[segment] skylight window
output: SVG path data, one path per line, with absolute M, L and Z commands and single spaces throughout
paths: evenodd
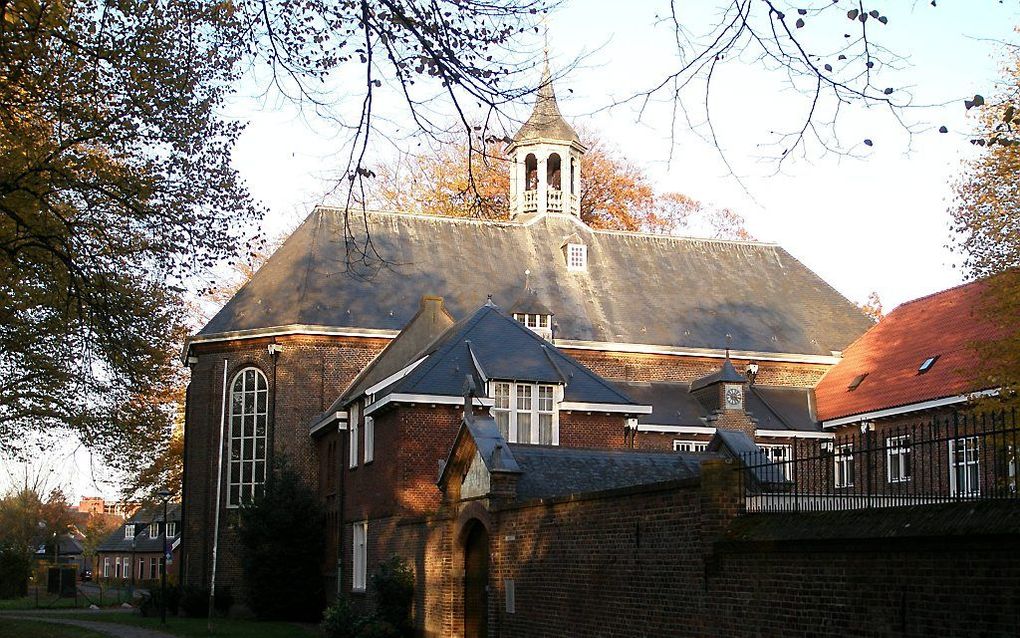
M 868 372 L 856 375 L 847 387 L 847 391 L 853 391 L 857 389 L 868 375 Z
M 918 369 L 918 374 L 923 374 L 929 371 L 937 360 L 940 355 L 937 355 L 926 358 L 921 364 Z

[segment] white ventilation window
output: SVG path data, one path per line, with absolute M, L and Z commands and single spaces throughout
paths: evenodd
M 567 249 L 567 267 L 568 271 L 585 271 L 587 268 L 587 246 L 583 244 L 568 244 Z
M 548 445 L 559 445 L 557 398 L 559 394 L 559 386 L 540 384 L 516 383 L 496 381 L 491 384 L 491 392 L 494 402 L 492 413 L 503 437 L 509 442 Z

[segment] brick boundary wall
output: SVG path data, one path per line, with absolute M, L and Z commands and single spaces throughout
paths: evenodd
M 573 497 L 487 508 L 479 500 L 456 503 L 437 518 L 375 526 L 382 533 L 370 543 L 370 565 L 397 553 L 414 563 L 417 577 L 415 613 L 421 636 L 462 636 L 463 548 L 460 532 L 469 518 L 484 517 L 490 540 L 490 636 L 843 636 L 1018 635 L 1020 629 L 1020 515 L 1014 503 L 984 503 L 803 515 L 742 515 L 730 465 L 717 461 L 704 467 L 701 480 L 639 487 Z M 507 579 L 513 579 L 516 611 L 508 614 L 505 605 Z

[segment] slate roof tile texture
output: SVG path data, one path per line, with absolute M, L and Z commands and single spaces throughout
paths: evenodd
M 982 300 L 988 284 L 982 280 L 950 289 L 901 304 L 844 351 L 842 360 L 825 374 L 815 388 L 818 418 L 823 421 L 967 393 L 978 389 L 974 377 L 982 362 L 976 350 L 970 347 L 970 343 L 991 341 L 1004 335 L 1005 329 L 991 322 L 982 312 Z M 926 373 L 918 373 L 924 359 L 938 355 L 938 360 Z M 847 390 L 854 377 L 865 373 L 866 377 L 854 391 Z
M 442 295 L 452 315 L 463 318 L 492 294 L 495 303 L 509 307 L 518 297 L 529 269 L 529 284 L 556 314 L 556 339 L 720 349 L 730 334 L 734 350 L 830 356 L 833 350 L 842 350 L 871 324 L 857 308 L 781 248 L 770 244 L 694 239 L 590 229 L 577 219 L 566 215 L 542 215 L 523 222 L 499 222 L 377 212 L 351 213 L 348 227 L 343 211 L 320 206 L 200 332 L 199 338 L 239 331 L 298 325 L 399 331 L 417 311 L 420 294 Z M 569 272 L 561 248 L 563 238 L 575 233 L 588 247 L 588 271 Z M 364 246 L 366 229 L 382 260 L 364 264 L 346 264 L 346 236 L 351 233 Z
M 520 501 L 542 498 L 550 498 L 699 477 L 701 456 L 671 452 L 648 452 L 628 450 L 602 450 L 514 444 L 510 442 L 509 446 L 521 472 L 517 485 L 517 496 Z

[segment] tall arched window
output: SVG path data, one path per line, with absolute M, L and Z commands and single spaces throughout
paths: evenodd
M 571 156 L 570 161 L 570 173 L 569 177 L 570 181 L 570 193 L 575 195 L 575 158 Z
M 265 377 L 257 368 L 246 368 L 237 374 L 231 384 L 230 419 L 230 461 L 228 499 L 228 507 L 235 507 L 262 494 L 266 474 L 268 411 L 268 385 Z
M 560 155 L 556 153 L 551 153 L 547 161 L 547 184 L 550 189 L 559 190 L 561 189 L 561 160 Z
M 526 175 L 525 180 L 525 186 L 526 190 L 536 190 L 538 186 L 537 173 L 537 159 L 535 155 L 529 153 L 525 159 L 525 171 Z

